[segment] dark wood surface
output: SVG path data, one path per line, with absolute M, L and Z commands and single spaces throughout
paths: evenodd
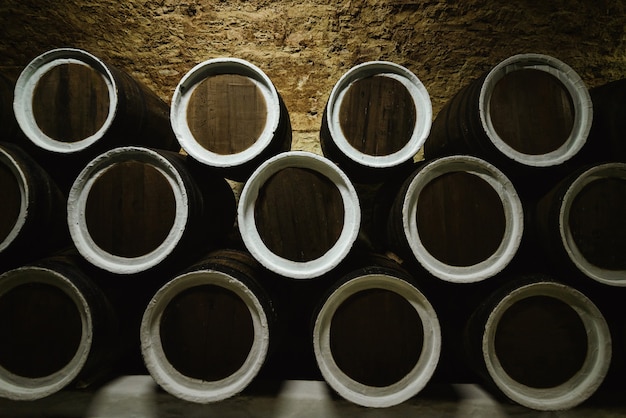
M 175 296 L 165 309 L 160 324 L 161 342 L 168 361 L 177 370 L 185 376 L 210 381 L 221 380 L 235 373 L 245 362 L 254 341 L 254 332 L 252 320 L 247 306 L 235 293 L 220 286 L 212 285 L 200 285 L 188 289 Z
M 449 265 L 460 266 L 469 266 L 483 261 L 493 254 L 503 239 L 505 228 L 505 218 L 502 203 L 496 191 L 485 181 L 471 173 L 458 171 L 444 174 L 430 181 L 423 189 L 418 198 L 417 215 L 417 226 L 420 238 L 426 250 L 438 260 Z
M 334 359 L 340 369 L 354 380 L 366 385 L 382 387 L 396 383 L 408 374 L 417 363 L 423 346 L 423 327 L 420 317 L 410 303 L 402 296 L 392 291 L 381 289 L 368 289 L 353 294 L 338 307 L 332 319 L 330 331 L 330 345 Z
M 250 78 L 234 74 L 220 74 L 207 77 L 194 90 L 189 100 L 187 112 L 187 122 L 195 141 L 208 150 L 218 154 L 225 155 L 241 152 L 253 145 L 259 137 L 265 126 L 267 118 L 267 107 L 263 94 Z
M 535 155 L 548 153 L 557 149 L 564 144 L 571 132 L 575 116 L 574 107 L 571 96 L 562 82 L 552 75 L 540 70 L 525 69 L 512 72 L 506 75 L 495 84 L 490 102 L 490 114 L 494 129 L 502 139 L 506 143 L 514 149 L 525 154 Z
M 333 182 L 325 176 L 313 170 L 304 168 L 288 167 L 277 172 L 266 181 L 260 189 L 255 208 L 255 222 L 262 240 L 271 251 L 284 258 L 294 261 L 310 261 L 322 256 L 335 244 L 343 229 L 344 211 L 343 200 L 339 190 Z
M 410 93 L 400 81 L 384 76 L 372 76 L 355 81 L 348 89 L 341 103 L 339 116 L 341 128 L 347 140 L 354 148 L 363 153 L 376 156 L 389 155 L 401 149 L 408 143 L 414 130 L 416 121 L 416 109 Z
M 176 204 L 172 189 L 166 178 L 152 165 L 136 161 L 127 161 L 115 164 L 95 181 L 88 195 L 85 214 L 87 228 L 96 245 L 111 254 L 127 257 L 136 257 L 144 255 L 157 248 L 166 238 L 174 223 L 176 216 Z
M 495 351 L 505 371 L 516 381 L 534 388 L 550 388 L 564 383 L 580 371 L 587 354 L 587 338 L 586 331 L 578 313 L 569 305 L 555 298 L 547 296 L 533 296 L 520 300 L 509 307 L 503 315 L 496 330 Z
M 80 141 L 94 134 L 102 127 L 108 116 L 110 100 L 107 85 L 102 75 L 91 67 L 78 64 L 62 64 L 52 68 L 41 77 L 33 93 L 33 115 L 41 131 L 53 139 L 68 143 Z
M 55 286 L 34 282 L 30 282 L 15 287 L 0 297 L 0 366 L 20 376 L 31 378 L 41 378 L 58 371 L 69 363 L 78 349 L 82 333 L 82 327 L 80 315 L 75 304 L 65 292 Z

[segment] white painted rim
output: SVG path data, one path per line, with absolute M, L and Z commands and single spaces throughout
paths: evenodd
M 591 263 L 586 259 L 579 249 L 573 237 L 569 224 L 570 213 L 574 201 L 583 188 L 593 181 L 605 179 L 613 177 L 614 178 L 626 179 L 626 164 L 622 163 L 606 163 L 594 167 L 584 172 L 570 185 L 563 198 L 559 213 L 559 230 L 562 243 L 568 256 L 578 269 L 588 277 L 601 283 L 614 286 L 626 287 L 626 270 L 613 270 L 602 268 Z
M 316 319 L 313 332 L 314 353 L 320 370 L 326 381 L 336 392 L 347 400 L 362 406 L 383 408 L 399 404 L 418 394 L 430 380 L 438 364 L 441 350 L 441 332 L 438 318 L 431 304 L 419 290 L 407 282 L 396 277 L 383 274 L 369 274 L 349 280 L 332 293 L 324 303 Z M 361 291 L 370 289 L 381 289 L 394 292 L 407 300 L 417 312 L 421 320 L 423 328 L 423 346 L 421 354 L 413 369 L 399 381 L 391 385 L 383 387 L 376 387 L 362 384 L 345 374 L 336 364 L 330 346 L 330 331 L 332 319 L 338 308 L 351 296 Z
M 578 74 L 570 67 L 556 58 L 540 54 L 518 54 L 510 57 L 501 62 L 490 71 L 483 83 L 480 94 L 479 103 L 479 111 L 482 124 L 489 139 L 500 152 L 509 158 L 524 165 L 536 167 L 547 167 L 561 164 L 577 154 L 584 145 L 591 128 L 593 109 L 591 98 L 588 89 Z M 575 114 L 573 130 L 562 146 L 552 152 L 536 155 L 521 153 L 510 146 L 497 134 L 491 119 L 490 104 L 492 93 L 497 82 L 511 72 L 528 69 L 543 71 L 555 77 L 565 86 L 573 101 Z
M 342 153 L 356 163 L 375 168 L 383 168 L 394 167 L 412 159 L 422 147 L 429 134 L 432 122 L 432 105 L 430 97 L 426 89 L 418 77 L 408 69 L 395 63 L 383 61 L 371 61 L 353 67 L 340 78 L 333 88 L 329 97 L 326 116 L 331 138 Z M 346 93 L 355 81 L 372 76 L 380 76 L 392 78 L 403 84 L 413 99 L 416 111 L 417 118 L 414 130 L 407 144 L 399 150 L 389 155 L 377 156 L 360 152 L 349 143 L 341 128 L 339 115 L 342 102 Z
M 91 308 L 81 292 L 70 280 L 55 271 L 39 267 L 23 267 L 6 272 L 0 278 L 0 298 L 13 289 L 21 285 L 29 283 L 40 283 L 53 286 L 63 291 L 75 304 L 81 318 L 82 332 L 80 343 L 74 356 L 67 365 L 50 375 L 39 378 L 28 378 L 11 373 L 0 365 L 0 396 L 15 400 L 31 400 L 40 399 L 59 391 L 71 383 L 81 371 L 90 353 L 93 339 L 93 328 Z
M 202 163 L 212 167 L 225 168 L 240 166 L 250 161 L 262 153 L 271 143 L 278 129 L 281 116 L 280 102 L 278 92 L 269 78 L 261 69 L 247 61 L 235 58 L 217 58 L 202 62 L 190 70 L 180 81 L 173 93 L 170 116 L 172 128 L 182 148 L 192 157 Z M 261 92 L 265 100 L 267 109 L 267 119 L 264 129 L 256 141 L 249 148 L 237 153 L 223 155 L 212 152 L 198 143 L 192 133 L 187 123 L 187 114 L 189 102 L 196 87 L 208 77 L 221 74 L 236 74 L 249 78 Z
M 188 218 L 188 197 L 185 183 L 175 167 L 164 157 L 154 150 L 140 147 L 120 147 L 103 153 L 90 162 L 77 177 L 69 192 L 67 208 L 68 214 L 68 225 L 73 242 L 82 256 L 92 264 L 110 272 L 120 274 L 131 274 L 141 272 L 157 265 L 171 254 L 177 246 L 185 231 Z M 176 202 L 176 215 L 173 226 L 164 241 L 155 249 L 149 253 L 133 258 L 117 256 L 104 250 L 97 245 L 92 238 L 87 227 L 86 218 L 86 205 L 91 189 L 96 181 L 108 170 L 119 163 L 131 160 L 138 161 L 152 166 L 164 176 L 170 185 Z
M 240 392 L 256 377 L 266 358 L 270 341 L 270 335 L 267 316 L 257 296 L 243 283 L 236 278 L 223 272 L 207 269 L 184 274 L 167 283 L 158 291 L 149 304 L 143 316 L 140 333 L 142 354 L 146 365 L 151 375 L 160 386 L 171 394 L 181 399 L 198 403 L 207 403 L 219 401 L 230 397 Z M 247 358 L 242 366 L 230 376 L 216 381 L 207 381 L 189 377 L 182 374 L 169 363 L 163 350 L 160 334 L 160 326 L 163 313 L 173 298 L 185 290 L 201 285 L 215 285 L 233 292 L 247 305 L 253 323 L 254 341 Z
M 72 153 L 84 150 L 101 139 L 111 126 L 116 116 L 118 101 L 118 87 L 112 74 L 105 64 L 98 58 L 84 50 L 69 48 L 62 48 L 49 51 L 37 57 L 26 66 L 16 82 L 14 100 L 14 108 L 15 116 L 20 127 L 29 140 L 39 147 L 49 151 L 61 153 Z M 75 64 L 87 66 L 99 73 L 106 84 L 109 92 L 109 109 L 107 118 L 99 130 L 92 135 L 81 140 L 73 142 L 62 142 L 48 136 L 39 128 L 33 113 L 33 100 L 35 88 L 42 77 L 53 68 L 68 64 Z
M 334 164 L 326 158 L 309 152 L 299 151 L 291 151 L 282 153 L 266 161 L 254 172 L 246 183 L 241 193 L 238 208 L 238 223 L 245 246 L 255 259 L 268 269 L 282 276 L 298 279 L 307 279 L 319 276 L 329 271 L 335 267 L 346 257 L 357 237 L 359 232 L 361 216 L 358 196 L 354 187 L 346 175 Z M 260 189 L 270 177 L 279 171 L 290 167 L 307 168 L 327 177 L 338 189 L 342 197 L 344 205 L 344 218 L 343 229 L 336 243 L 324 254 L 316 259 L 304 262 L 293 261 L 279 256 L 270 250 L 263 241 L 256 227 L 254 212 L 256 203 Z
M 458 283 L 467 283 L 480 281 L 493 276 L 506 267 L 515 255 L 519 247 L 523 233 L 523 226 L 524 220 L 522 203 L 513 185 L 507 177 L 493 165 L 479 158 L 470 156 L 450 156 L 434 160 L 421 168 L 411 182 L 404 197 L 402 212 L 402 217 L 404 232 L 412 252 L 419 263 L 427 270 L 435 276 L 446 281 Z M 442 262 L 429 253 L 420 238 L 419 226 L 417 222 L 417 213 L 420 195 L 422 191 L 431 181 L 440 176 L 452 172 L 464 172 L 477 176 L 489 184 L 498 195 L 502 204 L 505 217 L 505 229 L 502 241 L 494 253 L 486 259 L 476 264 L 468 266 L 453 266 Z
M 604 380 L 611 362 L 612 350 L 611 336 L 607 323 L 598 308 L 582 293 L 568 286 L 551 282 L 540 282 L 519 287 L 502 299 L 490 314 L 486 323 L 482 343 L 483 360 L 492 379 L 499 389 L 512 400 L 526 407 L 539 410 L 560 410 L 572 408 L 582 403 L 592 395 Z M 498 325 L 504 313 L 516 302 L 532 296 L 548 296 L 566 303 L 577 312 L 587 332 L 587 355 L 581 370 L 565 383 L 552 388 L 533 388 L 520 383 L 511 378 L 502 367 L 495 351 L 495 338 Z
M 19 235 L 27 220 L 29 209 L 28 204 L 30 197 L 31 190 L 26 176 L 19 162 L 6 150 L 0 146 L 0 164 L 4 164 L 14 176 L 20 191 L 20 207 L 17 219 L 16 219 L 13 227 L 9 233 L 0 244 L 0 252 L 6 250 L 15 240 Z

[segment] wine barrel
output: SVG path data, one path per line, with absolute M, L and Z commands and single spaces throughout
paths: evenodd
M 610 332 L 602 313 L 586 295 L 572 287 L 545 276 L 529 276 L 514 279 L 491 294 L 469 319 L 466 331 L 466 350 L 470 364 L 490 387 L 517 403 L 529 408 L 546 411 L 570 409 L 582 403 L 590 397 L 603 382 L 611 363 L 612 341 Z
M 433 123 L 430 135 L 424 145 L 424 154 L 427 159 L 450 154 L 468 154 L 480 157 L 494 164 L 508 175 L 521 178 L 533 171 L 560 166 L 578 153 L 585 143 L 591 127 L 593 112 L 590 94 L 583 81 L 571 67 L 556 58 L 540 54 L 518 54 L 502 61 L 478 79 L 467 85 L 451 98 L 437 115 Z
M 580 274 L 585 277 L 610 286 L 626 286 L 626 263 L 624 257 L 626 250 L 626 221 L 623 216 L 626 205 L 626 163 L 615 162 L 596 164 L 583 167 L 566 177 L 559 183 L 536 204 L 534 227 L 536 231 L 537 247 L 542 249 L 556 268 Z
M 260 267 L 250 255 L 243 251 L 223 249 L 211 253 L 202 260 L 164 285 L 154 296 L 146 309 L 141 326 L 141 346 L 145 363 L 152 377 L 164 389 L 180 399 L 200 403 L 216 402 L 233 396 L 245 388 L 257 375 L 263 365 L 273 343 L 276 315 L 271 300 L 259 283 Z
M 119 147 L 104 153 L 92 160 L 78 176 L 70 191 L 67 204 L 69 230 L 73 241 L 80 254 L 93 265 L 116 274 L 136 274 L 157 268 L 181 270 L 186 263 L 222 241 L 233 227 L 236 209 L 234 194 L 228 183 L 224 179 L 207 172 L 200 175 L 189 166 L 186 157 L 178 153 L 141 147 Z
M 181 148 L 177 143 L 169 122 L 169 106 L 146 86 L 125 72 L 105 62 L 87 51 L 71 48 L 61 48 L 47 51 L 33 59 L 24 69 L 15 83 L 14 112 L 20 127 L 33 146 L 31 152 L 49 172 L 59 171 L 70 187 L 73 178 L 87 162 L 106 150 L 125 145 L 137 145 L 177 151 Z
M 380 264 L 377 260 L 361 261 L 362 266 L 344 275 L 327 294 L 314 318 L 313 341 L 316 360 L 325 380 L 336 392 L 347 400 L 362 406 L 383 408 L 399 404 L 419 393 L 430 380 L 438 364 L 441 348 L 441 332 L 437 315 L 432 305 L 411 276 L 390 260 Z
M 65 198 L 47 172 L 34 161 L 20 146 L 5 142 L 0 142 L 0 187 L 2 194 L 0 201 L 0 267 L 6 269 L 37 259 L 56 249 L 66 246 L 70 243 L 66 220 Z
M 493 276 L 503 270 L 514 257 L 520 244 L 523 232 L 524 216 L 521 201 L 509 179 L 498 169 L 482 159 L 470 156 L 448 156 L 423 162 L 406 180 L 395 198 L 387 218 L 387 246 L 408 262 L 417 261 L 420 266 L 439 279 L 456 283 L 467 283 L 480 281 Z
M 263 161 L 280 152 L 289 150 L 291 146 L 291 124 L 286 106 L 271 80 L 262 70 L 251 63 L 237 58 L 217 58 L 200 63 L 188 72 L 180 81 L 173 94 L 171 108 L 171 124 L 178 140 L 184 150 L 197 161 L 221 171 L 225 177 L 243 182 Z
M 309 152 L 293 151 L 280 154 L 268 160 L 255 171 L 245 185 L 240 196 L 238 211 L 238 223 L 243 242 L 252 255 L 268 269 L 282 276 L 299 279 L 309 279 L 323 275 L 338 265 L 349 252 L 358 235 L 360 224 L 360 212 L 358 196 L 348 177 L 334 164 L 324 157 Z
M 430 131 L 432 115 L 432 107 L 429 94 L 419 78 L 408 69 L 395 63 L 382 61 L 370 61 L 353 67 L 341 77 L 332 90 L 325 108 L 320 133 L 320 142 L 324 155 L 339 165 L 353 181 L 367 183 L 377 182 L 402 166 L 410 163 L 421 148 Z
M 81 387 L 111 369 L 116 353 L 118 320 L 105 294 L 83 270 L 64 257 L 50 257 L 5 272 L 0 277 L 0 332 L 2 339 L 0 346 L 0 396 L 15 400 L 32 400 L 44 398 L 72 385 Z

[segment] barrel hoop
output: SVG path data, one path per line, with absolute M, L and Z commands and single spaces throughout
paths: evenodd
M 569 66 L 563 62 L 553 57 L 540 54 L 519 54 L 510 57 L 496 65 L 487 75 L 481 87 L 479 101 L 479 112 L 482 126 L 488 138 L 499 151 L 513 160 L 528 166 L 541 167 L 546 167 L 560 164 L 572 158 L 584 145 L 591 129 L 593 113 L 593 107 L 589 91 L 580 76 Z M 497 133 L 491 120 L 490 105 L 491 97 L 496 83 L 502 78 L 513 71 L 523 70 L 530 69 L 546 72 L 560 80 L 566 88 L 573 100 L 575 116 L 572 131 L 564 143 L 557 149 L 548 153 L 533 155 L 523 153 L 516 150 L 506 143 Z
M 49 51 L 37 57 L 26 66 L 20 75 L 16 83 L 14 101 L 14 110 L 16 118 L 20 127 L 25 134 L 36 146 L 49 151 L 63 153 L 72 153 L 81 151 L 86 149 L 102 138 L 112 125 L 117 113 L 118 103 L 118 88 L 115 78 L 105 63 L 95 56 L 83 50 L 71 48 L 62 48 Z M 64 142 L 51 138 L 40 129 L 34 117 L 33 108 L 33 98 L 35 89 L 39 81 L 48 71 L 58 65 L 74 64 L 87 66 L 100 73 L 108 89 L 109 95 L 109 110 L 107 118 L 99 130 L 90 136 L 79 141 L 71 142 Z
M 155 295 L 150 302 L 144 314 L 141 325 L 141 349 L 145 363 L 151 375 L 162 388 L 180 399 L 198 403 L 206 403 L 219 401 L 237 394 L 251 382 L 258 373 L 266 358 L 270 342 L 270 332 L 266 313 L 261 302 L 247 285 L 235 277 L 221 271 L 208 269 L 185 273 L 165 284 Z M 168 362 L 161 343 L 160 332 L 161 317 L 165 309 L 175 296 L 188 289 L 204 285 L 215 285 L 231 291 L 243 300 L 248 307 L 252 319 L 255 338 L 248 356 L 241 367 L 233 374 L 217 381 L 205 381 L 191 378 L 182 374 Z
M 327 109 L 324 116 L 330 133 L 330 138 L 341 152 L 351 160 L 358 164 L 376 168 L 383 168 L 394 167 L 412 159 L 421 148 L 429 134 L 432 120 L 432 106 L 429 94 L 419 78 L 407 68 L 391 62 L 381 61 L 371 61 L 354 66 L 340 78 L 333 88 L 329 97 Z M 408 143 L 401 149 L 389 155 L 375 156 L 361 152 L 350 145 L 342 130 L 340 122 L 340 115 L 341 103 L 349 87 L 357 80 L 376 75 L 397 79 L 408 91 L 413 99 L 417 114 L 416 125 Z
M 119 147 L 101 154 L 89 163 L 78 176 L 71 189 L 68 198 L 68 224 L 71 236 L 81 255 L 91 263 L 108 271 L 120 274 L 131 274 L 144 271 L 158 264 L 170 255 L 177 246 L 185 231 L 189 216 L 187 187 L 177 168 L 166 158 L 153 149 L 139 147 Z M 89 193 L 97 179 L 116 163 L 133 160 L 152 165 L 164 176 L 171 185 L 176 204 L 176 217 L 173 225 L 167 236 L 159 246 L 149 253 L 136 257 L 131 258 L 114 255 L 100 248 L 89 234 L 85 214 Z
M 447 281 L 468 283 L 483 280 L 493 276 L 505 268 L 515 255 L 520 244 L 523 232 L 523 209 L 521 201 L 514 187 L 508 178 L 493 165 L 479 158 L 470 156 L 450 156 L 433 160 L 421 168 L 411 181 L 405 193 L 402 209 L 402 225 L 411 250 L 419 263 L 432 274 L 439 278 Z M 470 173 L 479 177 L 493 187 L 494 191 L 499 195 L 505 215 L 505 230 L 501 244 L 491 256 L 476 264 L 469 266 L 453 266 L 442 262 L 431 255 L 425 247 L 421 240 L 417 223 L 417 211 L 420 193 L 429 182 L 442 175 L 453 171 L 462 171 Z
M 604 284 L 623 287 L 626 286 L 626 270 L 613 270 L 600 267 L 589 262 L 581 252 L 576 243 L 569 226 L 570 213 L 574 202 L 577 196 L 585 186 L 596 180 L 614 177 L 622 179 L 626 179 L 626 163 L 620 163 L 616 162 L 597 165 L 585 171 L 581 174 L 570 184 L 565 193 L 561 202 L 559 213 L 559 231 L 562 243 L 569 258 L 580 271 L 590 278 Z
M 541 410 L 555 410 L 568 409 L 576 406 L 591 396 L 603 381 L 611 362 L 612 346 L 610 331 L 607 324 L 598 308 L 583 294 L 574 288 L 558 283 L 544 281 L 521 286 L 502 298 L 488 316 L 482 339 L 482 348 L 483 358 L 490 376 L 498 388 L 510 399 L 529 408 Z M 495 352 L 495 339 L 498 323 L 507 309 L 517 302 L 530 296 L 545 296 L 552 297 L 567 304 L 577 312 L 587 332 L 587 355 L 579 372 L 567 381 L 555 387 L 549 388 L 533 388 L 513 380 L 502 367 Z
M 171 124 L 175 134 L 182 148 L 193 158 L 211 167 L 225 168 L 239 166 L 252 160 L 260 154 L 271 144 L 275 134 L 277 134 L 281 117 L 281 105 L 278 93 L 271 80 L 261 69 L 249 62 L 236 58 L 217 58 L 202 62 L 194 67 L 181 79 L 174 92 L 171 105 Z M 253 82 L 262 93 L 267 106 L 267 119 L 264 129 L 256 141 L 248 148 L 237 153 L 225 155 L 215 153 L 205 148 L 196 141 L 187 123 L 187 110 L 194 89 L 207 77 L 222 74 L 235 74 L 247 77 Z
M 28 283 L 40 283 L 56 287 L 63 291 L 75 304 L 81 318 L 82 332 L 80 343 L 74 356 L 65 366 L 48 376 L 36 378 L 29 378 L 13 374 L 0 366 L 0 396 L 16 400 L 31 400 L 40 399 L 57 392 L 71 383 L 79 374 L 87 361 L 92 346 L 93 336 L 93 320 L 90 306 L 79 288 L 67 278 L 58 272 L 44 267 L 28 266 L 11 270 L 0 276 L 0 297 L 16 287 Z
M 326 158 L 309 152 L 299 151 L 290 151 L 278 155 L 266 161 L 254 172 L 244 187 L 240 196 L 238 211 L 238 223 L 244 243 L 254 258 L 271 271 L 287 277 L 299 279 L 306 279 L 319 276 L 329 271 L 338 265 L 348 254 L 358 235 L 361 219 L 361 215 L 358 196 L 354 187 L 346 175 L 335 165 Z M 316 259 L 303 262 L 289 260 L 274 253 L 265 245 L 255 225 L 255 206 L 261 187 L 272 175 L 287 167 L 307 168 L 316 171 L 330 179 L 340 191 L 344 205 L 344 215 L 343 230 L 334 245 L 324 254 Z
M 431 378 L 438 364 L 441 348 L 441 334 L 440 325 L 435 310 L 422 292 L 406 281 L 390 275 L 377 273 L 358 276 L 347 281 L 337 288 L 325 301 L 316 318 L 313 333 L 314 352 L 321 372 L 328 384 L 344 398 L 361 406 L 374 407 L 389 407 L 400 403 L 414 396 L 422 390 Z M 382 387 L 368 386 L 356 381 L 343 372 L 334 361 L 330 346 L 330 329 L 333 316 L 338 307 L 352 295 L 366 289 L 380 289 L 394 292 L 405 298 L 416 310 L 422 322 L 424 335 L 422 353 L 412 370 L 400 380 L 388 386 Z

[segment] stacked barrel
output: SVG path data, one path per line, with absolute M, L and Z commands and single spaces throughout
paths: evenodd
M 0 203 L 0 332 L 0 396 L 21 400 L 41 398 L 72 384 L 86 384 L 109 373 L 127 373 L 139 362 L 162 388 L 178 398 L 203 404 L 235 396 L 256 378 L 322 378 L 342 397 L 361 406 L 389 407 L 417 395 L 432 379 L 480 381 L 523 406 L 544 411 L 571 408 L 586 400 L 623 361 L 625 326 L 619 311 L 619 296 L 626 283 L 623 273 L 625 174 L 617 108 L 623 101 L 623 86 L 588 90 L 574 70 L 553 57 L 536 54 L 515 55 L 501 62 L 457 93 L 434 118 L 427 89 L 415 74 L 396 63 L 377 61 L 357 65 L 341 76 L 330 93 L 319 130 L 322 155 L 291 149 L 292 133 L 287 107 L 269 77 L 255 65 L 237 58 L 211 59 L 197 65 L 180 80 L 169 106 L 129 75 L 81 49 L 57 49 L 35 58 L 14 82 L 13 107 L 1 117 L 16 121 L 19 129 L 6 130 L 0 148 L 0 182 L 5 197 Z

